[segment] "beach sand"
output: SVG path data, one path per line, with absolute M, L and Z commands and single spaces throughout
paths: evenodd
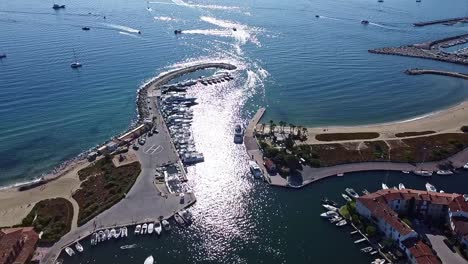
M 50 175 L 46 178 L 57 178 L 43 185 L 24 191 L 18 191 L 18 188 L 5 189 L 0 191 L 0 226 L 9 226 L 21 223 L 22 219 L 28 214 L 37 202 L 47 199 L 61 197 L 67 199 L 73 204 L 74 210 L 74 215 L 72 225 L 72 229 L 76 227 L 78 212 L 78 206 L 75 200 L 71 196 L 73 192 L 79 188 L 81 182 L 78 177 L 77 172 L 83 168 L 87 167 L 90 163 L 86 160 L 79 160 L 71 163 L 61 170 L 56 173 L 58 175 Z

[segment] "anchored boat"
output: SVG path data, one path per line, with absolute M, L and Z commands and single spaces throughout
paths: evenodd
M 427 184 L 425 186 L 427 191 L 430 192 L 437 192 L 437 189 L 434 187 L 435 186 L 429 183 L 425 183 Z

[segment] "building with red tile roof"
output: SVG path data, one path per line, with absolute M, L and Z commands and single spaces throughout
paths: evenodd
M 32 227 L 27 227 L 23 228 L 6 228 L 0 230 L 0 264 L 20 264 L 29 263 L 33 255 L 37 245 L 39 239 L 38 234 L 34 231 Z

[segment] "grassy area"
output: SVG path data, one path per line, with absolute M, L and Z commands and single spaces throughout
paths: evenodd
M 419 132 L 410 132 L 396 133 L 395 136 L 398 137 L 407 137 L 420 136 L 432 134 L 437 132 L 433 131 L 421 131 Z
M 139 162 L 135 162 L 124 166 L 116 167 L 113 165 L 111 157 L 106 157 L 83 169 L 78 172 L 80 180 L 86 180 L 81 183 L 80 189 L 73 194 L 73 197 L 77 202 L 80 208 L 78 219 L 78 225 L 82 225 L 100 213 L 109 208 L 116 203 L 121 200 L 132 186 L 140 173 L 141 169 Z
M 320 141 L 335 141 L 356 140 L 362 140 L 378 138 L 380 134 L 376 132 L 360 132 L 356 133 L 333 133 L 319 134 L 315 136 L 316 139 Z
M 37 232 L 43 232 L 41 240 L 43 242 L 54 242 L 60 239 L 64 235 L 70 231 L 73 214 L 73 205 L 67 200 L 63 198 L 55 198 L 41 201 L 36 204 L 31 211 L 22 221 L 21 226 L 33 226 Z

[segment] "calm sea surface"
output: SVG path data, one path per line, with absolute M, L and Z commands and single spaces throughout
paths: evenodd
M 361 124 L 405 119 L 439 110 L 467 99 L 468 84 L 461 80 L 432 76 L 407 76 L 401 72 L 412 67 L 465 71 L 465 67 L 418 59 L 368 54 L 367 49 L 415 43 L 468 32 L 465 25 L 413 28 L 411 22 L 468 15 L 468 3 L 464 0 L 438 1 L 388 0 L 381 4 L 375 0 L 221 1 L 184 1 L 64 0 L 67 9 L 56 12 L 51 9 L 52 2 L 27 0 L 0 1 L 0 52 L 9 56 L 0 62 L 0 184 L 5 185 L 34 178 L 82 152 L 125 130 L 136 119 L 135 104 L 136 90 L 146 81 L 162 72 L 196 62 L 225 61 L 238 65 L 241 70 L 233 83 L 194 88 L 189 92 L 200 99 L 194 113 L 193 132 L 198 149 L 204 153 L 206 162 L 189 168 L 190 183 L 199 200 L 193 209 L 197 221 L 189 229 L 177 229 L 160 237 L 107 243 L 86 251 L 83 256 L 67 259 L 66 263 L 142 263 L 146 255 L 153 254 L 159 263 L 337 263 L 351 259 L 364 263 L 369 261 L 352 242 L 352 237 L 318 218 L 320 211 L 319 199 L 324 194 L 339 201 L 339 195 L 346 186 L 375 190 L 386 178 L 390 184 L 404 183 L 410 187 L 423 188 L 424 181 L 407 175 L 380 173 L 357 174 L 343 179 L 329 179 L 299 191 L 271 188 L 249 178 L 244 147 L 232 145 L 232 124 L 243 122 L 261 106 L 267 106 L 266 119 L 283 120 L 302 125 Z M 462 184 L 468 175 L 459 174 L 449 183 L 435 176 L 434 184 L 448 191 L 463 192 Z M 73 71 L 68 65 L 74 60 L 73 51 L 84 67 Z M 138 243 L 138 249 L 120 251 L 118 245 Z M 186 34 L 175 36 L 174 29 L 182 29 Z M 371 21 L 367 26 L 361 25 L 362 18 Z M 81 31 L 82 26 L 91 26 L 91 31 Z

